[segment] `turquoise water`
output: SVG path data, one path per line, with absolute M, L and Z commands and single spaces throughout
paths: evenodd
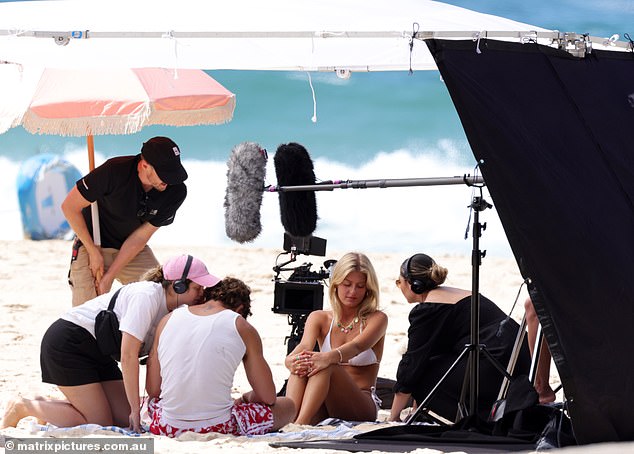
M 440 139 L 451 138 L 464 142 L 465 138 L 451 102 L 437 72 L 425 71 L 413 73 L 355 73 L 349 80 L 343 80 L 330 73 L 311 74 L 316 100 L 317 122 L 312 123 L 313 101 L 307 73 L 277 72 L 209 71 L 212 76 L 236 94 L 237 104 L 233 120 L 225 125 L 194 127 L 147 127 L 140 133 L 123 136 L 100 136 L 95 138 L 96 148 L 106 156 L 136 152 L 147 137 L 160 134 L 172 137 L 182 149 L 184 158 L 225 161 L 232 146 L 243 141 L 256 141 L 273 153 L 279 144 L 294 141 L 302 143 L 313 156 L 325 157 L 342 163 L 353 164 L 370 161 L 378 153 L 404 148 L 416 151 L 424 147 L 434 146 Z M 85 147 L 83 138 L 31 135 L 20 127 L 1 135 L 2 155 L 21 160 L 39 152 L 56 152 L 71 147 Z
M 180 145 L 190 177 L 187 182 L 190 195 L 178 214 L 174 225 L 159 231 L 151 241 L 164 243 L 229 245 L 233 243 L 224 235 L 224 214 L 222 206 L 226 180 L 226 160 L 232 147 L 242 141 L 255 141 L 267 148 L 271 156 L 279 144 L 294 141 L 304 144 L 313 158 L 318 179 L 354 179 L 444 177 L 473 173 L 474 160 L 458 118 L 445 87 L 436 71 L 408 73 L 354 73 L 349 80 L 338 79 L 334 74 L 311 74 L 316 100 L 316 122 L 312 122 L 313 99 L 307 73 L 223 71 L 212 71 L 211 75 L 237 95 L 237 105 L 233 120 L 226 125 L 180 128 L 150 127 L 135 135 L 94 137 L 98 163 L 112 155 L 137 153 L 143 141 L 155 135 L 168 135 Z M 328 249 L 358 249 L 370 252 L 397 251 L 406 254 L 416 251 L 460 253 L 470 254 L 471 242 L 463 239 L 469 216 L 470 188 L 461 185 L 440 187 L 349 190 L 318 193 L 317 200 L 320 219 L 315 235 L 328 238 Z M 548 28 L 606 37 L 629 32 L 634 36 L 634 0 L 583 2 L 538 0 L 532 2 L 471 0 L 454 1 L 448 3 Z M 18 127 L 0 136 L 0 162 L 4 177 L 0 183 L 2 193 L 0 239 L 17 239 L 22 237 L 15 183 L 21 161 L 38 153 L 50 152 L 62 155 L 85 173 L 87 169 L 84 139 L 32 135 Z M 276 194 L 265 194 L 262 209 L 263 232 L 252 246 L 281 248 L 283 235 Z M 512 255 L 494 209 L 483 212 L 481 216 L 489 225 L 481 240 L 481 247 L 491 254 L 503 256 Z M 267 183 L 276 184 L 271 162 L 267 171 Z

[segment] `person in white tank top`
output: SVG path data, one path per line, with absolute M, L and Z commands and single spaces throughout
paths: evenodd
M 291 421 L 296 411 L 292 399 L 277 396 L 270 368 L 263 355 L 261 339 L 256 329 L 245 320 L 250 313 L 250 289 L 241 280 L 227 277 L 215 286 L 205 289 L 205 302 L 200 305 L 182 308 L 163 318 L 158 326 L 153 347 L 148 358 L 146 389 L 150 399 L 149 408 L 151 419 L 150 430 L 153 434 L 174 437 L 189 431 L 200 433 L 215 432 L 238 435 L 257 435 L 279 429 Z M 237 399 L 232 398 L 231 393 L 235 372 L 242 361 L 248 380 L 253 389 Z
M 299 410 L 295 422 L 299 424 L 315 424 L 327 418 L 337 418 L 355 421 L 376 421 L 380 402 L 375 393 L 375 388 L 387 326 L 387 315 L 378 309 L 379 295 L 378 278 L 368 257 L 358 252 L 351 252 L 344 255 L 334 266 L 330 280 L 330 303 L 333 310 L 311 311 L 306 321 L 301 341 L 284 361 L 291 374 L 287 382 L 286 395 L 292 399 Z M 320 352 L 312 351 L 316 342 L 319 346 Z

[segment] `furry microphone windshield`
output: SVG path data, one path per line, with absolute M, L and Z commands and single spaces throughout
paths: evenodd
M 292 236 L 303 237 L 311 235 L 316 228 L 318 216 L 317 217 L 316 197 L 314 191 L 279 191 L 279 198 L 282 224 L 287 232 Z M 288 143 L 279 146 L 274 156 L 274 164 L 277 178 L 278 186 L 288 186 L 311 185 L 315 184 L 315 178 L 312 161 L 306 149 L 298 143 Z
M 225 211 L 225 228 L 227 236 L 231 239 L 241 243 L 253 241 L 261 233 L 260 211 L 262 200 L 266 170 L 267 154 L 265 149 L 252 142 L 243 142 L 234 147 L 227 163 L 228 170 L 226 194 L 224 203 Z

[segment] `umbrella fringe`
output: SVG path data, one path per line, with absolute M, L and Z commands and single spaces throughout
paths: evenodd
M 232 99 L 223 106 L 218 106 L 208 111 L 192 110 L 182 110 L 178 111 L 178 115 L 174 115 L 174 111 L 162 111 L 154 110 L 146 124 L 149 125 L 159 125 L 182 126 L 193 125 L 216 124 L 223 124 L 229 122 L 233 117 L 235 106 L 235 98 L 230 98 Z
M 188 110 L 178 111 L 177 115 L 172 111 L 164 111 L 144 112 L 138 115 L 113 116 L 93 118 L 79 118 L 71 119 L 67 118 L 51 119 L 42 118 L 29 111 L 22 119 L 22 126 L 28 131 L 35 134 L 46 134 L 68 136 L 104 135 L 117 135 L 138 133 L 146 125 L 185 126 L 223 124 L 228 122 L 232 119 L 235 106 L 235 96 L 226 105 L 212 108 L 206 111 Z
M 66 136 L 109 135 L 133 134 L 140 131 L 146 123 L 139 117 L 103 117 L 91 119 L 82 118 L 72 119 L 45 119 L 34 116 L 25 116 L 22 124 L 25 129 L 31 133 L 36 134 L 46 134 Z

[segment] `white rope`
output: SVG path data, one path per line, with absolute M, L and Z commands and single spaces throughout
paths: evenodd
M 311 119 L 312 122 L 315 123 L 317 122 L 316 103 L 316 97 L 314 88 L 312 83 L 312 79 L 310 73 L 311 72 L 307 72 L 309 83 L 311 90 L 313 101 L 313 115 Z
M 178 41 L 174 36 L 174 32 L 175 31 L 171 30 L 170 31 L 163 33 L 162 38 L 166 38 L 172 40 L 174 44 L 174 55 L 175 59 L 174 66 L 174 79 L 178 79 Z

